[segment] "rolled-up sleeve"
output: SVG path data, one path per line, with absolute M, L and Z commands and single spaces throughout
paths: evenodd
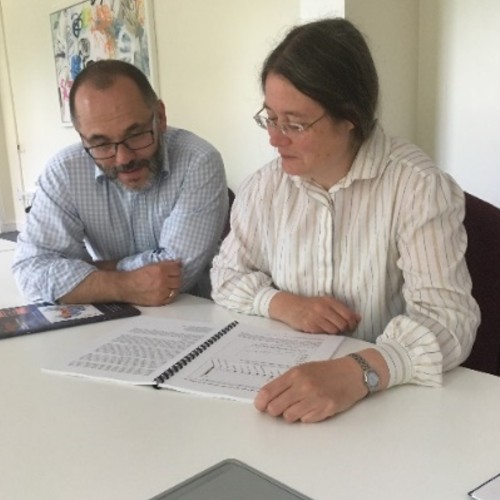
M 13 272 L 20 290 L 32 302 L 53 302 L 73 289 L 91 273 L 97 270 L 92 264 L 92 258 L 84 245 L 85 231 L 81 220 L 78 215 L 68 187 L 68 180 L 62 165 L 53 160 L 46 174 L 39 179 L 36 193 L 26 226 L 19 236 L 13 267 Z

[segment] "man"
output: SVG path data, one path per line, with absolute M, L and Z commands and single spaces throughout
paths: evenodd
M 228 211 L 227 188 L 222 160 L 219 153 L 208 143 L 190 132 L 168 126 L 164 104 L 156 95 L 144 74 L 131 64 L 115 60 L 93 62 L 77 76 L 70 91 L 70 111 L 73 124 L 82 142 L 66 148 L 50 160 L 46 170 L 39 179 L 37 192 L 24 229 L 19 236 L 13 271 L 20 289 L 32 301 L 79 303 L 120 301 L 149 306 L 158 306 L 171 302 L 178 293 L 186 291 L 200 293 L 199 284 L 216 250 Z

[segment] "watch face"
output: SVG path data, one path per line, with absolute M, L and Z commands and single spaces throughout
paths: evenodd
M 368 370 L 366 373 L 366 382 L 368 387 L 370 391 L 375 389 L 378 387 L 379 381 L 379 377 L 377 373 L 373 370 Z

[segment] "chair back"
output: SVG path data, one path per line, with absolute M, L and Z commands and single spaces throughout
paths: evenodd
M 466 367 L 500 376 L 500 209 L 468 193 L 465 193 L 465 214 L 464 225 L 466 229 L 468 238 L 468 245 L 465 256 L 472 280 L 472 293 L 480 308 L 482 318 L 471 354 L 462 365 Z
M 229 209 L 226 221 L 221 237 L 220 241 L 222 242 L 229 233 L 230 231 L 230 214 L 231 210 L 235 197 L 235 193 L 229 188 L 228 187 L 229 208 Z

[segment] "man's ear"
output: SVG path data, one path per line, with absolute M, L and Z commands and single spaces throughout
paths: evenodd
M 159 99 L 157 103 L 157 115 L 159 131 L 161 132 L 165 132 L 167 127 L 167 120 L 166 109 L 165 105 L 162 100 Z

